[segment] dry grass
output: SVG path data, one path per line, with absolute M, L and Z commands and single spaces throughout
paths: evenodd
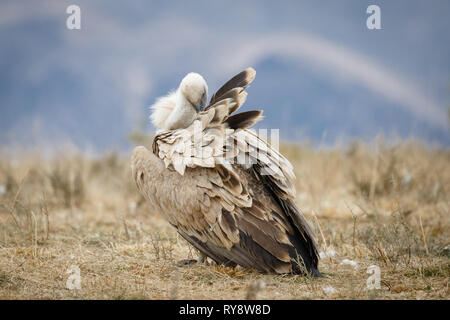
M 284 145 L 282 150 L 295 165 L 297 177 L 297 202 L 317 232 L 321 252 L 334 252 L 334 256 L 325 256 L 319 265 L 324 277 L 319 279 L 290 275 L 263 275 L 251 270 L 235 269 L 212 265 L 178 266 L 177 260 L 196 258 L 197 253 L 139 196 L 131 179 L 128 160 L 113 153 L 97 159 L 71 152 L 51 160 L 45 160 L 38 155 L 24 156 L 17 159 L 2 156 L 0 162 L 0 299 L 246 299 L 448 299 L 450 269 L 449 222 L 450 150 L 428 148 L 415 142 L 405 142 L 393 147 L 380 143 L 373 150 L 357 142 L 348 149 L 315 150 L 302 146 Z M 367 267 L 377 265 L 381 270 L 381 289 L 367 290 Z M 73 265 L 80 267 L 81 289 L 69 290 L 65 285 L 70 275 L 66 271 Z M 357 267 L 344 263 L 348 260 L 356 261 Z

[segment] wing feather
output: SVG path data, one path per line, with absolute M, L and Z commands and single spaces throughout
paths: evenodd
M 238 74 L 231 79 L 222 86 L 211 98 L 210 102 L 210 106 L 220 99 L 228 92 L 233 89 L 238 88 L 246 89 L 249 85 L 255 78 L 256 72 L 253 68 L 247 68 L 247 69 Z

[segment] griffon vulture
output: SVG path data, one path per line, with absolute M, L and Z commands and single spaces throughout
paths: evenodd
M 317 250 L 312 230 L 294 202 L 295 193 L 293 168 L 289 161 L 256 134 L 247 129 L 261 119 L 262 111 L 249 111 L 235 114 L 245 101 L 247 94 L 245 90 L 255 77 L 255 69 L 248 68 L 231 79 L 214 94 L 206 107 L 208 88 L 203 76 L 191 72 L 182 80 L 178 89 L 167 96 L 160 98 L 152 107 L 151 121 L 159 128 L 154 138 L 151 151 L 142 146 L 136 147 L 133 152 L 131 163 L 133 177 L 139 190 L 178 232 L 184 238 L 203 254 L 220 264 L 253 268 L 265 273 L 299 273 L 320 276 Z

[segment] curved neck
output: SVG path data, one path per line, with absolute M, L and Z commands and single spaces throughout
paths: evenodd
M 178 90 L 176 104 L 174 108 L 165 122 L 165 126 L 167 130 L 173 130 L 187 127 L 193 122 L 195 118 L 197 113 L 195 109 Z

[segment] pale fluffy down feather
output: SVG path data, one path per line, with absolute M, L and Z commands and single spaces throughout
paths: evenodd
M 167 96 L 160 97 L 150 108 L 152 112 L 150 116 L 150 119 L 153 125 L 159 128 L 165 128 L 165 122 L 173 110 L 176 104 L 177 100 L 177 94 L 175 90 L 174 92 L 170 92 Z

